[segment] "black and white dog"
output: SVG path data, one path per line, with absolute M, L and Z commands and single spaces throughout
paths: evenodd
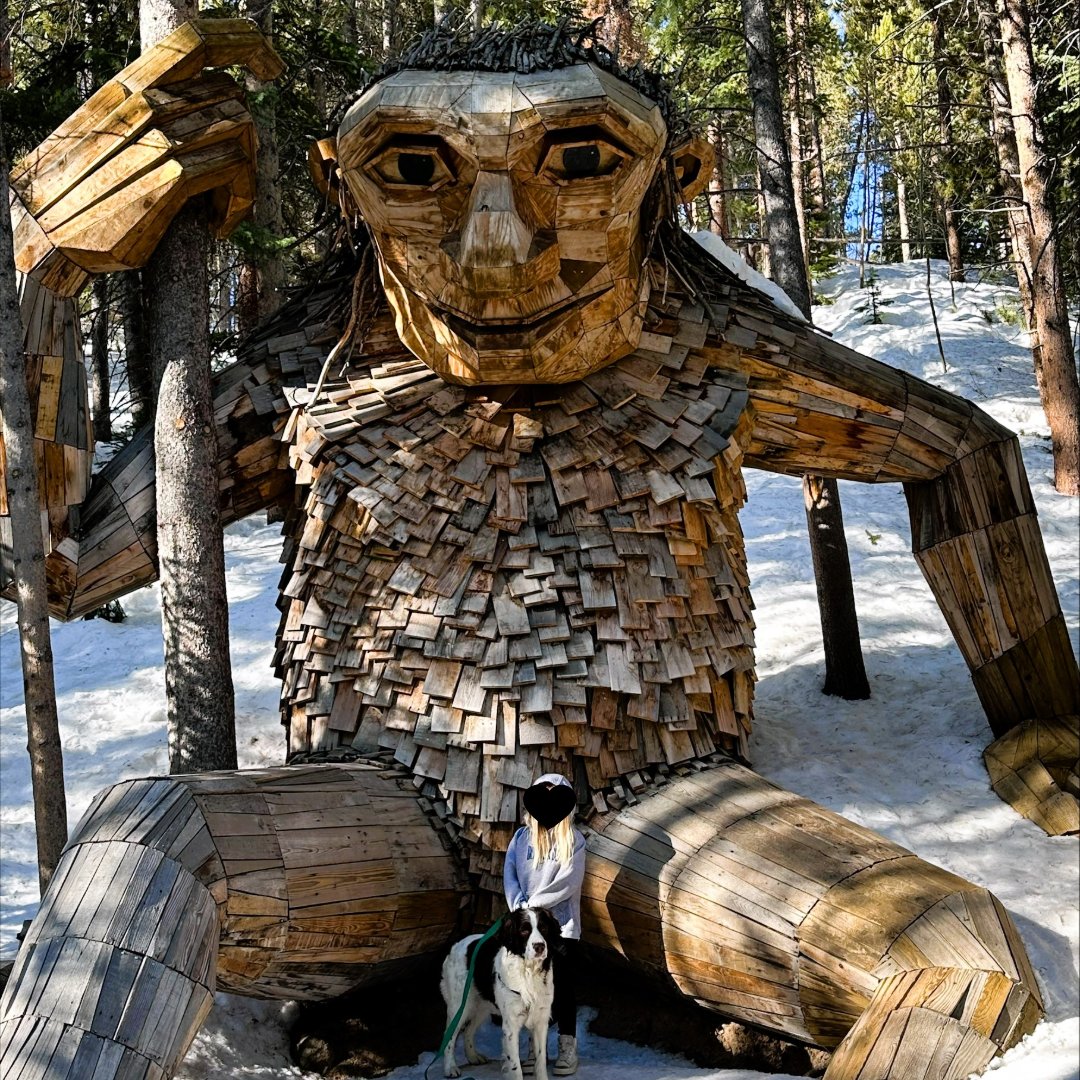
M 475 1049 L 476 1028 L 485 1020 L 498 1012 L 502 1025 L 502 1070 L 504 1077 L 521 1080 L 522 1072 L 519 1050 L 519 1033 L 523 1027 L 530 1033 L 535 1054 L 535 1075 L 538 1080 L 547 1080 L 546 1044 L 553 1000 L 552 954 L 558 947 L 562 930 L 550 912 L 542 909 L 521 908 L 507 915 L 497 933 L 480 947 L 464 1012 L 444 1051 L 444 1075 L 448 1078 L 460 1077 L 455 1051 L 458 1032 L 463 1032 L 466 1057 L 471 1066 L 488 1060 Z M 461 1004 L 470 960 L 481 935 L 473 935 L 457 942 L 444 962 L 440 986 L 447 1009 L 448 1027 Z

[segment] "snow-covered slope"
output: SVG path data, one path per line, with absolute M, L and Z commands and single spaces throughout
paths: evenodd
M 1077 968 L 1080 961 L 1080 858 L 1075 840 L 1049 838 L 991 795 L 979 756 L 990 736 L 962 660 L 910 554 L 906 506 L 898 486 L 841 485 L 872 700 L 846 704 L 820 695 L 822 652 L 799 483 L 787 477 L 748 472 L 750 502 L 743 516 L 757 608 L 759 673 L 754 761 L 763 774 L 889 836 L 917 853 L 993 890 L 1011 911 L 1027 944 L 1047 998 L 1048 1021 L 992 1068 L 995 1080 L 1072 1080 L 1080 1074 L 1080 1012 Z M 877 268 L 882 324 L 871 326 L 854 270 L 845 270 L 820 288 L 836 302 L 815 311 L 816 321 L 844 342 L 973 399 L 1019 433 L 1061 599 L 1075 646 L 1078 622 L 1077 503 L 1052 490 L 1049 447 L 1024 336 L 992 313 L 1016 307 L 1015 290 L 993 285 L 957 285 L 955 309 L 942 264 L 933 264 L 934 293 L 949 370 L 942 371 L 925 292 L 924 264 Z M 76 821 L 96 790 L 119 779 L 167 771 L 157 590 L 147 588 L 126 599 L 127 623 L 82 622 L 53 626 L 71 822 Z M 230 528 L 226 540 L 241 765 L 278 764 L 284 753 L 270 662 L 277 612 L 274 606 L 280 546 L 278 531 L 251 520 Z M 4 604 L 0 651 L 0 952 L 11 954 L 17 929 L 37 904 L 32 811 L 17 643 L 11 606 Z M 185 1080 L 283 1080 L 304 1075 L 288 1063 L 281 1006 L 223 996 L 178 1075 Z M 653 1052 L 592 1036 L 584 1032 L 581 1076 L 590 1080 L 750 1080 L 765 1075 L 740 1071 L 710 1072 Z M 395 1080 L 420 1080 L 428 1055 L 420 1065 L 393 1073 Z M 479 1080 L 498 1077 L 498 1064 L 472 1069 Z

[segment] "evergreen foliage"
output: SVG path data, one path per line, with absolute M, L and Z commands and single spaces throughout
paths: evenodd
M 276 120 L 284 230 L 280 236 L 249 222 L 214 252 L 216 342 L 225 355 L 234 346 L 238 267 L 281 252 L 290 284 L 309 281 L 333 244 L 338 215 L 318 194 L 308 175 L 308 146 L 330 135 L 348 104 L 370 81 L 410 63 L 434 68 L 473 65 L 501 70 L 585 60 L 619 71 L 661 102 L 674 127 L 692 126 L 706 134 L 721 153 L 711 190 L 685 211 L 684 224 L 720 232 L 760 269 L 768 270 L 760 211 L 739 0 L 633 2 L 490 0 L 482 3 L 483 30 L 476 44 L 467 41 L 478 10 L 472 5 L 393 0 L 361 5 L 354 0 L 273 0 L 274 45 L 287 64 L 286 74 L 251 98 L 253 112 L 272 104 Z M 777 0 L 774 25 L 787 117 L 798 120 L 798 152 L 810 274 L 820 278 L 848 257 L 874 261 L 945 256 L 944 206 L 954 205 L 963 259 L 978 274 L 1015 271 L 993 137 L 985 42 L 998 47 L 987 27 L 990 0 L 893 0 Z M 136 0 L 62 0 L 13 12 L 11 48 L 15 85 L 0 92 L 8 146 L 17 160 L 139 51 Z M 1080 205 L 1074 197 L 1080 158 L 1080 38 L 1067 5 L 1032 0 L 1033 46 L 1041 74 L 1038 89 L 1050 178 L 1064 239 L 1076 234 Z M 1061 243 L 1066 289 L 1074 303 L 1080 292 L 1080 244 Z M 936 91 L 943 84 L 950 98 L 951 142 L 942 146 Z M 246 12 L 243 0 L 215 0 L 203 14 L 235 17 Z M 936 56 L 932 20 L 943 22 Z M 648 73 L 659 66 L 668 74 L 662 83 Z

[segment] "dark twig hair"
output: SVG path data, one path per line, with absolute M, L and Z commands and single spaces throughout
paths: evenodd
M 620 62 L 617 50 L 611 51 L 599 38 L 600 19 L 585 23 L 565 18 L 554 24 L 528 20 L 507 27 L 491 24 L 474 33 L 469 19 L 450 15 L 412 41 L 402 52 L 384 62 L 367 80 L 364 86 L 344 104 L 344 111 L 374 83 L 405 69 L 440 71 L 468 70 L 527 73 L 552 70 L 589 62 L 610 73 L 658 105 L 668 127 L 668 146 L 681 141 L 691 129 L 687 110 L 676 101 L 669 76 L 657 68 L 646 67 L 639 61 L 628 67 Z
M 690 112 L 676 101 L 670 76 L 660 69 L 643 66 L 639 61 L 628 67 L 619 61 L 617 42 L 613 52 L 598 37 L 601 19 L 585 23 L 565 18 L 554 24 L 527 20 L 508 27 L 489 25 L 475 33 L 467 17 L 450 15 L 423 33 L 396 56 L 387 60 L 340 107 L 333 121 L 336 127 L 351 105 L 375 83 L 403 70 L 512 72 L 523 73 L 552 71 L 582 63 L 593 63 L 657 104 L 668 128 L 667 144 L 655 178 L 642 200 L 641 217 L 644 256 L 659 256 L 670 268 L 669 257 L 680 251 L 679 231 L 675 218 L 679 190 L 670 151 L 691 134 Z M 342 204 L 346 226 L 339 239 L 347 238 L 372 284 L 371 295 L 355 292 L 348 339 L 362 342 L 365 331 L 385 301 L 372 264 L 371 239 L 354 210 Z M 685 275 L 679 275 L 685 286 L 696 295 L 695 287 Z

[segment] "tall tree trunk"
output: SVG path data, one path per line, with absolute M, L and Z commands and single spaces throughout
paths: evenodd
M 726 149 L 723 130 L 718 117 L 709 128 L 709 140 L 714 152 L 714 164 L 708 199 L 710 213 L 709 230 L 728 243 L 731 233 L 728 209 L 728 187 Z
M 900 138 L 897 134 L 894 138 L 894 145 L 896 152 L 893 169 L 897 192 L 897 204 L 898 226 L 902 262 L 909 262 L 912 258 L 912 248 L 910 240 L 910 231 L 907 200 L 907 187 L 900 157 L 903 151 L 903 146 Z
M 758 215 L 758 224 L 761 241 L 758 247 L 759 252 L 758 267 L 759 272 L 768 277 L 772 276 L 771 268 L 770 235 L 768 226 L 766 202 L 763 186 L 763 181 L 760 163 L 760 157 L 755 157 L 755 173 L 757 192 L 756 199 Z
M 234 701 L 230 662 L 223 547 L 216 468 L 216 435 L 212 404 L 209 344 L 208 271 L 209 236 L 204 207 L 197 199 L 180 211 L 145 270 L 144 279 L 155 376 L 159 383 L 155 436 L 158 538 L 164 639 L 170 771 L 174 773 L 236 768 Z M 161 0 L 141 0 L 141 29 L 144 50 L 196 13 L 194 7 Z
M 228 335 L 236 328 L 235 321 L 232 317 L 233 311 L 231 286 L 234 267 L 233 249 L 225 245 L 217 244 L 215 254 L 213 299 L 211 311 L 211 330 L 221 335 Z
M 980 17 L 987 77 L 987 90 L 991 107 L 991 128 L 998 160 L 998 179 L 1001 192 L 1007 206 L 1008 236 L 1027 327 L 1034 334 L 1034 299 L 1032 293 L 1033 264 L 1030 225 L 1020 180 L 1020 167 L 1008 85 L 1003 68 L 1003 57 L 997 42 L 998 22 L 993 11 L 980 8 Z
M 109 330 L 110 314 L 110 295 L 109 278 L 99 275 L 92 283 L 96 309 L 92 332 L 92 383 L 91 387 L 93 430 L 95 442 L 106 442 L 112 440 L 112 430 L 110 408 Z
M 784 11 L 788 47 L 787 56 L 788 126 L 788 142 L 793 196 L 807 281 L 810 279 L 810 264 L 809 239 L 805 208 L 801 112 L 803 107 L 800 68 L 802 44 L 794 8 L 794 0 L 785 0 Z
M 800 245 L 786 144 L 768 0 L 741 0 L 758 163 L 766 206 L 766 220 L 773 277 L 806 316 L 810 318 L 811 294 Z M 848 554 L 836 481 L 807 475 L 804 479 L 804 494 L 825 646 L 826 672 L 824 692 L 853 700 L 870 696 L 861 651 Z
M 802 259 L 797 210 L 792 189 L 790 159 L 785 135 L 778 74 L 768 0 L 743 0 L 742 7 L 760 189 L 764 203 L 764 230 L 769 243 L 772 276 L 808 318 L 811 302 L 809 286 Z
M 869 141 L 868 120 L 864 109 L 858 112 L 858 124 L 855 135 L 855 142 L 850 155 L 850 163 L 845 187 L 842 197 L 838 202 L 838 218 L 840 225 L 838 236 L 846 236 L 846 211 L 849 204 L 854 186 L 854 182 L 863 148 Z M 865 89 L 863 95 L 863 100 L 867 99 Z
M 383 59 L 389 56 L 394 46 L 396 6 L 395 0 L 382 0 L 381 13 L 381 38 Z
M 959 229 L 959 214 L 955 189 L 955 171 L 953 167 L 952 98 L 947 76 L 948 67 L 944 21 L 941 8 L 933 7 L 930 15 L 933 31 L 933 51 L 939 131 L 943 167 L 942 174 L 942 202 L 947 256 L 951 281 L 965 281 Z
M 822 693 L 850 700 L 862 700 L 870 697 L 870 690 L 864 667 L 842 511 L 836 480 L 807 474 L 803 480 L 803 493 L 822 629 L 826 672 Z
M 12 86 L 13 78 L 11 47 L 11 26 L 9 16 L 7 0 L 0 1 L 0 90 Z
M 812 215 L 824 235 L 832 236 L 828 201 L 826 197 L 826 179 L 824 161 L 823 141 L 817 107 L 817 95 L 816 74 L 810 56 L 809 42 L 813 39 L 810 10 L 810 0 L 793 0 L 797 13 L 797 21 L 803 46 L 799 58 L 809 107 L 806 112 L 811 150 L 809 197 Z
M 870 206 L 871 166 L 868 140 L 866 149 L 863 154 L 862 187 L 862 203 L 859 221 L 859 289 L 866 288 L 866 265 L 869 253 L 869 228 Z M 869 116 L 869 105 L 864 104 L 864 115 Z
M 1032 294 L 1035 332 L 1032 342 L 1034 364 L 1041 400 L 1050 427 L 1054 462 L 1054 484 L 1062 494 L 1080 495 L 1080 390 L 1071 340 L 1062 266 L 1057 245 L 1057 220 L 1049 183 L 1049 165 L 1042 147 L 1041 119 L 1036 96 L 1036 74 L 1025 0 L 999 0 L 1002 45 L 1011 102 L 1022 190 L 1027 204 L 1032 270 Z
M 121 274 L 121 309 L 124 331 L 125 366 L 133 423 L 136 430 L 153 421 L 156 404 L 156 385 L 153 378 L 151 357 L 146 324 L 144 294 L 141 271 L 131 270 Z
M 260 246 L 256 253 L 247 255 L 240 264 L 238 287 L 238 329 L 242 337 L 251 332 L 256 324 L 277 310 L 282 301 L 285 282 L 284 260 L 280 249 L 270 246 L 269 241 L 282 239 L 284 232 L 279 174 L 279 158 L 274 87 L 248 74 L 246 81 L 250 106 L 258 134 L 253 221 Z M 256 23 L 269 40 L 273 37 L 272 0 L 248 0 L 244 5 L 245 14 Z
M 9 203 L 8 168 L 0 124 L 0 398 L 3 402 L 2 429 L 6 459 L 7 507 L 9 519 L 33 793 L 40 892 L 44 894 L 68 838 L 62 752 L 56 704 L 38 477 L 15 272 Z

